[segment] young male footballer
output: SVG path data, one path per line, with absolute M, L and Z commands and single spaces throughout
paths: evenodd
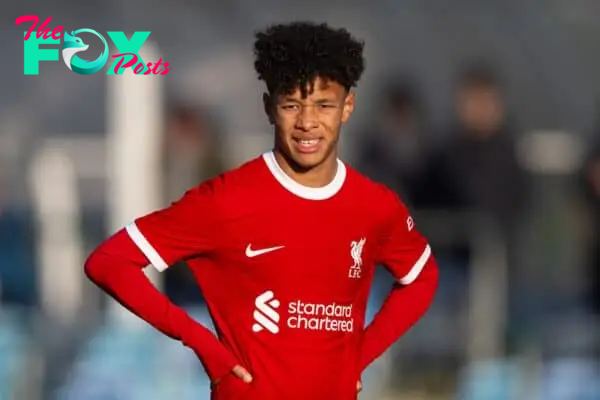
M 171 206 L 140 217 L 100 245 L 88 258 L 84 269 L 91 280 L 136 315 L 196 352 L 213 384 L 213 400 L 346 400 L 357 399 L 362 371 L 422 317 L 432 302 L 438 281 L 438 271 L 430 246 L 418 230 L 404 203 L 391 190 L 366 178 L 337 158 L 341 126 L 349 120 L 355 106 L 355 87 L 364 70 L 363 45 L 345 30 L 319 24 L 297 22 L 272 26 L 256 35 L 254 68 L 267 87 L 263 99 L 265 112 L 274 130 L 274 148 L 239 167 L 195 186 Z M 204 295 L 218 335 L 214 335 L 156 289 L 142 271 L 149 263 L 161 272 L 181 259 L 187 261 Z M 375 266 L 382 265 L 398 279 L 372 323 L 365 328 L 365 311 Z

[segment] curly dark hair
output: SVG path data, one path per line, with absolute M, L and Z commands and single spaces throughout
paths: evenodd
M 293 22 L 293 23 L 273 25 L 255 35 L 254 51 L 255 59 L 254 66 L 260 80 L 264 81 L 270 93 L 291 93 L 299 87 L 304 98 L 309 90 L 312 92 L 315 79 L 320 78 L 336 82 L 348 90 L 357 84 L 365 68 L 365 62 L 363 56 L 364 42 L 357 40 L 346 29 L 335 29 L 324 23 L 318 24 L 307 22 Z

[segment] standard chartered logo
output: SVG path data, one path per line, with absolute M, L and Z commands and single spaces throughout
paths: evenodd
M 327 304 L 313 303 L 306 303 L 298 300 L 288 304 L 288 311 L 290 315 L 287 321 L 288 328 L 336 332 L 353 332 L 352 304 L 346 305 L 342 305 L 334 303 Z
M 297 300 L 289 303 L 287 308 L 288 316 L 286 320 L 286 324 L 288 328 L 316 331 L 339 332 L 353 332 L 352 304 L 338 304 L 334 302 L 329 304 L 304 302 L 300 300 Z M 276 299 L 273 291 L 268 290 L 256 298 L 255 303 L 253 332 L 259 332 L 265 329 L 274 334 L 279 333 L 279 328 L 280 316 L 276 309 L 280 307 L 280 302 Z
M 280 317 L 276 310 L 280 304 L 278 300 L 274 298 L 274 291 L 268 290 L 256 298 L 255 303 L 256 308 L 253 314 L 255 322 L 253 325 L 253 332 L 259 332 L 266 329 L 272 333 L 275 334 L 279 332 L 278 324 Z

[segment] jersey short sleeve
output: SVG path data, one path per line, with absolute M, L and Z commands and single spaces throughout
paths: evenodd
M 189 190 L 177 201 L 166 208 L 156 211 L 137 219 L 126 227 L 126 231 L 148 260 L 157 270 L 162 271 L 178 261 L 205 253 L 214 248 L 214 230 L 217 218 L 216 202 L 214 198 L 214 192 L 209 182 Z
M 386 201 L 387 205 L 384 226 L 379 243 L 378 262 L 384 265 L 401 284 L 408 285 L 414 281 L 431 258 L 431 249 L 425 237 L 418 231 L 407 207 L 395 194 L 389 193 Z

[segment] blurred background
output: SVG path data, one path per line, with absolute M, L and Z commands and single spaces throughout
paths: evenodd
M 261 110 L 262 85 L 256 80 L 252 63 L 253 33 L 271 23 L 303 19 L 343 26 L 366 41 L 367 71 L 357 90 L 357 110 L 343 133 L 342 158 L 355 168 L 397 190 L 414 213 L 419 228 L 429 239 L 440 264 L 441 281 L 435 304 L 423 320 L 365 373 L 362 399 L 600 400 L 600 2 L 592 0 L 418 0 L 361 2 L 354 0 L 318 2 L 172 0 L 28 1 L 3 4 L 3 54 L 10 56 L 0 65 L 0 395 L 1 400 L 69 400 L 208 399 L 209 383 L 193 353 L 132 317 L 85 280 L 82 265 L 94 246 L 137 216 L 168 204 L 188 187 L 271 149 L 271 130 Z M 30 25 L 15 26 L 15 18 L 29 14 L 53 18 L 47 27 L 88 28 L 98 31 L 152 31 L 140 53 L 146 62 L 161 59 L 173 68 L 165 76 L 106 76 L 103 71 L 86 77 L 72 72 L 61 61 L 40 63 L 39 76 L 23 74 L 23 33 Z M 207 326 L 211 324 L 201 296 L 184 264 L 151 276 L 157 286 Z M 383 268 L 374 282 L 368 317 L 375 313 L 392 284 Z M 84 35 L 91 45 L 85 57 L 96 58 L 101 42 Z

